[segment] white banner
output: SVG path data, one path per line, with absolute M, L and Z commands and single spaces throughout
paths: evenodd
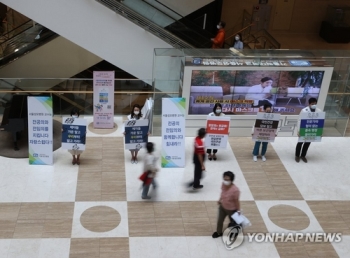
M 36 97 L 28 97 L 28 125 L 29 157 L 29 164 L 34 165 L 53 165 L 53 120 L 52 101 L 52 97 L 42 96 L 38 96 Z
M 208 116 L 207 119 L 206 131 L 207 133 L 205 139 L 205 147 L 211 149 L 226 149 L 228 140 L 228 137 L 230 125 L 230 117 L 228 116 Z
M 114 71 L 93 71 L 93 103 L 94 119 L 93 124 L 94 122 L 94 128 L 114 128 L 114 82 L 115 76 Z
M 177 168 L 185 166 L 185 116 L 186 104 L 185 98 L 162 98 L 162 158 L 161 163 L 162 167 L 168 168 L 170 167 Z
M 63 149 L 72 150 L 85 150 L 86 136 L 86 128 L 87 122 L 85 119 L 69 117 L 63 117 L 62 120 L 62 130 L 63 128 L 62 135 L 62 147 Z
M 268 142 L 274 142 L 276 134 L 277 134 L 278 126 L 280 118 L 280 114 L 276 113 L 271 113 L 259 112 L 257 115 L 252 138 L 253 141 Z

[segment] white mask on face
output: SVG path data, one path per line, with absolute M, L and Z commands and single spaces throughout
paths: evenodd
M 228 186 L 232 184 L 232 183 L 233 182 L 224 180 L 223 183 L 224 185 Z
M 311 109 L 316 109 L 317 105 L 316 107 L 316 104 L 312 105 L 311 104 Z
M 240 38 L 241 37 L 236 36 L 235 39 L 236 40 L 238 41 Z
M 140 112 L 138 111 L 134 111 L 135 116 L 136 115 L 139 115 Z
M 222 27 L 219 25 L 217 25 L 217 29 L 220 29 Z
M 78 116 L 76 115 L 72 115 L 73 118 L 78 118 Z
M 219 114 L 221 113 L 221 109 L 216 109 L 216 113 Z

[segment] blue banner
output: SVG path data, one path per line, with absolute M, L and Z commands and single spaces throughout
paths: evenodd
M 145 146 L 145 145 L 148 141 L 148 134 L 149 130 L 148 121 L 147 119 L 143 120 L 131 120 L 126 122 L 125 125 L 125 148 L 130 150 L 131 149 L 140 149 Z
M 63 117 L 62 130 L 62 147 L 63 149 L 74 150 L 85 150 L 86 136 L 86 130 L 87 132 L 86 124 L 86 120 L 84 119 L 69 117 L 65 117 L 64 119 Z

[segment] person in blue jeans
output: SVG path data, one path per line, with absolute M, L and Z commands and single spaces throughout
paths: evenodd
M 257 161 L 257 157 L 259 154 L 260 145 L 262 145 L 261 151 L 261 155 L 262 161 L 264 161 L 265 163 L 266 159 L 265 154 L 267 149 L 268 143 L 269 142 L 264 142 L 256 141 L 254 146 L 253 153 L 253 159 L 255 163 Z M 267 113 L 271 113 L 272 111 L 272 105 L 270 104 L 265 104 L 264 107 L 264 111 Z M 254 127 L 253 125 L 252 132 L 252 136 L 254 131 Z M 276 135 L 277 137 L 277 134 Z

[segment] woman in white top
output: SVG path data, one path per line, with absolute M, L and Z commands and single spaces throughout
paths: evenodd
M 140 105 L 136 104 L 135 104 L 132 109 L 131 113 L 127 116 L 128 120 L 136 120 L 143 119 L 143 116 L 141 112 L 141 109 Z M 139 150 L 137 149 L 131 149 L 130 151 L 132 156 L 131 161 L 132 164 L 137 163 L 138 163 L 137 156 Z M 125 131 L 123 134 L 125 135 Z
M 212 112 L 207 115 L 212 116 L 223 116 L 226 114 L 222 113 L 222 105 L 219 103 L 217 103 L 214 105 L 213 112 Z M 215 159 L 213 160 L 217 160 L 216 154 L 218 150 L 216 149 L 207 149 L 208 159 L 210 160 Z M 213 155 L 212 153 L 213 150 Z
M 235 49 L 243 49 L 244 47 L 242 40 L 242 36 L 241 33 L 238 33 L 235 37 L 235 39 L 233 47 Z
M 259 154 L 260 146 L 261 145 L 262 145 L 261 152 L 261 157 L 263 162 L 267 161 L 266 160 L 265 154 L 267 150 L 268 142 L 266 142 L 256 141 L 253 150 L 253 158 L 254 162 L 257 162 L 257 158 Z M 271 104 L 266 104 L 265 103 L 264 108 L 265 113 L 272 113 L 273 109 Z M 252 130 L 252 136 L 254 133 L 254 124 Z M 277 131 L 276 134 L 275 136 L 277 136 Z

